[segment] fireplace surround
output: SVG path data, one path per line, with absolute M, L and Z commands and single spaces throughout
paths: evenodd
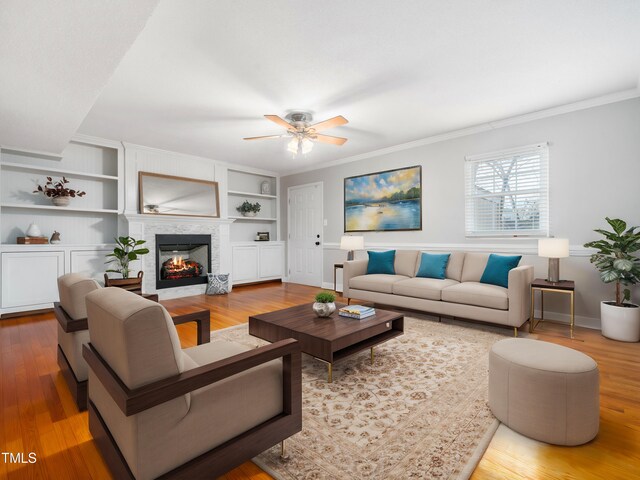
M 155 234 L 156 254 L 155 270 L 156 274 L 156 289 L 161 289 L 201 284 L 207 283 L 207 275 L 211 270 L 211 235 L 185 234 Z

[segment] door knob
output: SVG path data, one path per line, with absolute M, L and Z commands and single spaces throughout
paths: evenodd
M 315 244 L 317 246 L 321 245 L 320 244 L 320 242 L 316 241 Z

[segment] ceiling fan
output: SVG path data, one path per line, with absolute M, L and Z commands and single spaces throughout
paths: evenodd
M 317 133 L 331 128 L 347 124 L 348 120 L 342 116 L 337 116 L 332 118 L 312 125 L 312 115 L 310 112 L 296 111 L 286 115 L 284 119 L 277 115 L 263 115 L 269 120 L 287 129 L 286 133 L 279 135 L 273 135 L 253 137 L 247 137 L 243 140 L 250 140 L 273 139 L 277 138 L 290 137 L 291 141 L 288 143 L 287 150 L 294 154 L 300 153 L 305 154 L 311 151 L 313 147 L 313 142 L 318 142 L 331 144 L 340 146 L 346 142 L 347 138 L 326 135 Z

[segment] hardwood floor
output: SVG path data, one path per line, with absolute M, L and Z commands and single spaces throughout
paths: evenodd
M 107 479 L 111 477 L 89 435 L 86 412 L 78 413 L 56 364 L 56 322 L 50 313 L 0 320 L 0 452 L 36 452 L 37 463 L 11 463 L 0 455 L 0 478 L 17 479 Z M 577 328 L 575 340 L 568 339 L 568 327 L 545 322 L 538 327 L 541 339 L 565 345 L 587 353 L 598 362 L 601 374 L 601 428 L 597 439 L 584 446 L 571 448 L 543 445 L 507 431 L 496 435 L 471 479 L 629 479 L 640 478 L 640 343 L 626 344 L 605 339 L 596 331 Z M 198 296 L 161 302 L 174 314 L 188 313 L 199 308 L 209 308 L 212 312 L 212 330 L 246 322 L 249 315 L 287 307 L 311 301 L 318 289 L 299 285 L 273 283 L 237 288 L 227 296 Z M 224 475 L 225 480 L 266 479 L 272 478 L 250 462 Z M 194 325 L 177 326 L 183 347 L 196 344 L 196 330 Z

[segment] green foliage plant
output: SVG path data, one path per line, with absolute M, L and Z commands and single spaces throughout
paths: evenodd
M 334 294 L 327 291 L 322 291 L 324 292 L 319 292 L 315 297 L 315 301 L 319 303 L 333 303 L 335 300 L 335 296 Z
M 240 206 L 236 208 L 239 212 L 243 213 L 252 212 L 258 213 L 260 211 L 261 207 L 261 206 L 258 202 L 254 203 L 245 200 Z
M 134 238 L 127 236 L 122 236 L 114 239 L 116 246 L 112 253 L 105 255 L 109 259 L 104 263 L 115 265 L 114 268 L 106 270 L 107 272 L 120 273 L 124 279 L 129 278 L 130 271 L 129 266 L 130 262 L 137 260 L 139 256 L 149 253 L 149 250 L 145 247 L 139 247 L 147 242 L 144 240 L 135 240 Z
M 624 306 L 624 302 L 629 301 L 631 297 L 631 288 L 626 288 L 622 292 L 622 285 L 629 287 L 640 282 L 640 259 L 634 254 L 640 250 L 640 227 L 631 227 L 627 229 L 627 224 L 623 220 L 606 218 L 613 231 L 599 229 L 594 230 L 605 238 L 584 244 L 584 248 L 593 248 L 599 250 L 590 256 L 590 261 L 599 270 L 601 279 L 605 283 L 615 283 L 616 291 L 615 306 Z

